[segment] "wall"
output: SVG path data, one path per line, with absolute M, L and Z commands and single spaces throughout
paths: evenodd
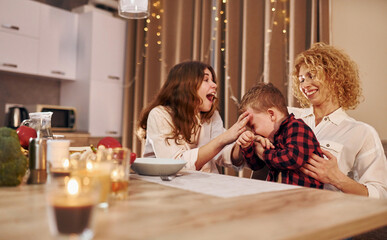
M 332 13 L 331 18 L 332 35 L 331 43 L 345 50 L 359 65 L 360 73 L 365 101 L 355 110 L 347 112 L 358 120 L 366 122 L 374 127 L 383 141 L 387 141 L 387 91 L 387 46 L 386 42 L 387 36 L 387 1 L 385 0 L 331 0 L 331 9 Z
M 4 71 L 0 71 L 0 126 L 6 126 L 5 105 L 7 103 L 20 104 L 24 105 L 31 104 L 50 104 L 57 105 L 59 104 L 60 84 L 59 80 L 43 78 L 42 77 L 26 75 L 15 73 L 8 72 Z

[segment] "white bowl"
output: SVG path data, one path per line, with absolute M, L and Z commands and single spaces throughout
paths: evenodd
M 179 171 L 185 166 L 187 162 L 183 160 L 179 159 L 175 159 L 155 158 L 136 158 L 135 162 L 132 163 L 131 168 L 137 173 L 141 175 L 155 176 L 166 175 L 171 175 L 175 174 Z

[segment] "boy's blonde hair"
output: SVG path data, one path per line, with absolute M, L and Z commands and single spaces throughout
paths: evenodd
M 266 111 L 270 108 L 275 108 L 285 115 L 289 115 L 285 98 L 278 88 L 277 88 L 271 83 L 259 83 L 248 90 L 248 92 L 244 95 L 242 99 L 239 107 L 240 111 L 245 111 L 249 107 L 258 112 L 262 112 Z

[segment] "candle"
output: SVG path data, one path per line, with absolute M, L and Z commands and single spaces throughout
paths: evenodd
M 53 191 L 50 196 L 51 220 L 50 220 L 55 227 L 52 228 L 55 235 L 81 235 L 91 231 L 91 225 L 93 214 L 93 210 L 95 202 L 92 189 L 83 186 L 81 180 L 78 178 L 70 178 L 66 177 L 66 183 L 63 190 L 59 191 Z
M 69 159 L 69 151 L 70 141 L 68 140 L 48 140 L 47 143 L 47 159 L 50 166 L 50 173 L 51 171 L 53 177 L 58 177 L 69 176 L 70 174 L 70 169 L 71 167 Z

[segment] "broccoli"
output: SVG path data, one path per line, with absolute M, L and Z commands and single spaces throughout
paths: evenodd
M 20 144 L 18 136 L 15 130 L 5 127 L 1 127 L 0 130 L 0 186 L 16 186 L 20 184 L 25 174 L 28 167 L 28 160 L 26 156 L 22 153 Z

